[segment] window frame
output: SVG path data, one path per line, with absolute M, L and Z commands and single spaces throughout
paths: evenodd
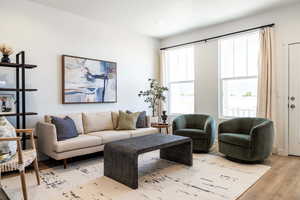
M 243 76 L 234 76 L 222 78 L 221 60 L 222 55 L 221 50 L 221 43 L 222 39 L 218 41 L 218 107 L 219 107 L 218 111 L 218 115 L 219 119 L 223 119 L 225 120 L 235 118 L 240 116 L 227 116 L 222 114 L 224 114 L 223 111 L 223 81 L 230 80 L 240 80 L 255 79 L 255 77 L 258 81 L 258 72 L 257 75 Z M 247 75 L 249 72 L 249 66 L 248 59 L 249 61 L 248 52 L 248 42 L 247 40 L 246 49 L 246 55 L 247 55 L 246 59 L 246 63 Z M 240 34 L 242 35 L 227 37 L 223 39 L 234 39 L 240 36 L 244 35 L 244 34 Z M 235 58 L 235 44 L 233 44 L 233 60 L 234 62 Z M 251 31 L 253 32 L 245 33 L 245 34 L 250 35 L 250 34 L 259 33 L 259 31 Z M 233 62 L 233 76 L 235 73 L 235 63 Z

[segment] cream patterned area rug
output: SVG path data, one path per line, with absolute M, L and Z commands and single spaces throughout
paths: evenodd
M 265 165 L 241 164 L 230 161 L 218 155 L 208 154 L 194 154 L 194 165 L 190 167 L 160 159 L 159 158 L 159 151 L 144 154 L 139 157 L 139 187 L 136 191 L 109 178 L 103 176 L 103 157 L 80 161 L 70 164 L 66 170 L 61 166 L 41 171 L 42 184 L 38 187 L 33 173 L 28 173 L 27 178 L 30 200 L 135 200 L 212 200 L 235 200 L 250 187 L 271 168 Z M 19 177 L 4 178 L 2 182 L 5 190 L 12 200 L 21 200 L 22 196 Z

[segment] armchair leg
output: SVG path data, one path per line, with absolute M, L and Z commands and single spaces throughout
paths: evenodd
M 64 165 L 64 169 L 68 168 L 67 167 L 67 159 L 64 159 L 63 161 Z
M 25 175 L 25 170 L 21 171 L 20 170 L 20 174 L 22 187 L 23 196 L 24 200 L 28 200 L 27 188 L 26 184 Z
M 37 182 L 39 186 L 40 184 L 40 177 L 38 163 L 37 158 L 36 158 L 33 163 L 35 171 Z

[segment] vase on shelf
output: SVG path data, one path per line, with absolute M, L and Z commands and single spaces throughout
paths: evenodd
M 2 60 L 1 58 L 1 62 L 6 63 L 10 63 L 10 60 L 9 55 L 3 55 Z

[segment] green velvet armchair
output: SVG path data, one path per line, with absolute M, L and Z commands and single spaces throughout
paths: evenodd
M 185 114 L 187 115 L 182 115 L 175 118 L 172 125 L 174 135 L 186 136 L 189 137 L 193 140 L 193 151 L 196 152 L 208 152 L 209 150 L 212 146 L 214 142 L 216 135 L 216 124 L 214 119 L 208 115 L 196 114 Z
M 219 124 L 218 133 L 219 151 L 227 156 L 227 157 L 244 161 L 253 162 L 262 161 L 266 159 L 271 154 L 272 150 L 274 137 L 274 133 L 273 122 L 267 119 L 261 118 L 237 118 L 228 120 Z

